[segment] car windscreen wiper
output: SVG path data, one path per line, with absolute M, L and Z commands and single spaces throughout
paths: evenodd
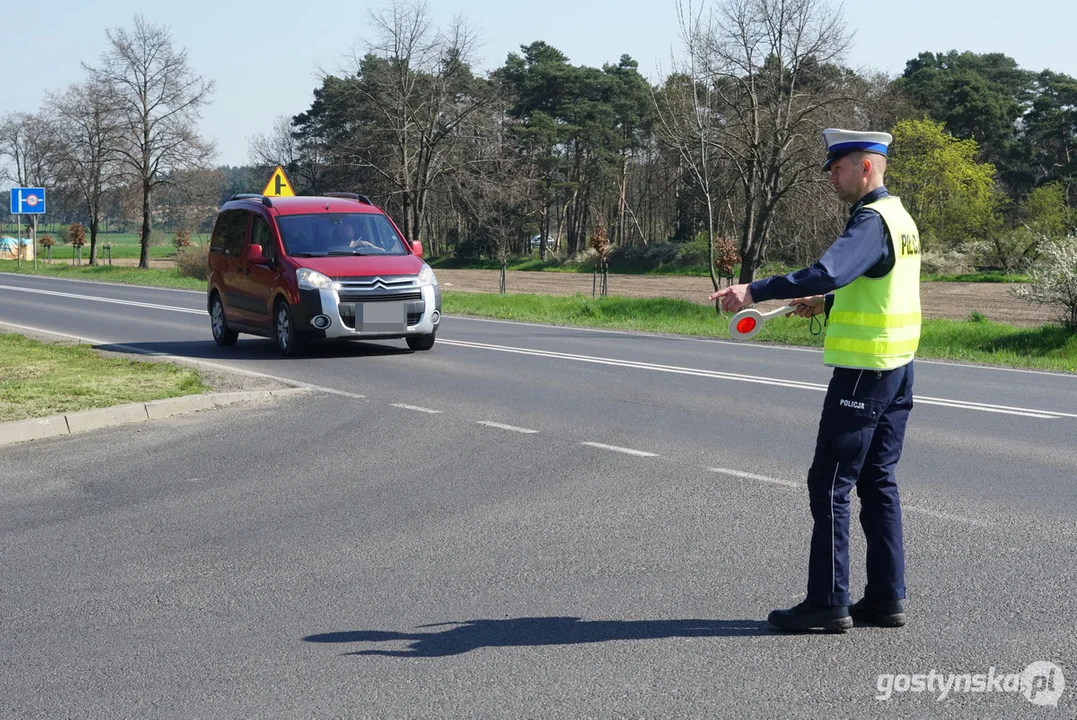
M 343 251 L 329 251 L 328 254 L 330 256 L 364 256 L 368 254 L 362 252 L 358 250 L 349 250 Z
M 293 252 L 288 254 L 293 257 L 326 257 L 328 253 L 324 252 Z

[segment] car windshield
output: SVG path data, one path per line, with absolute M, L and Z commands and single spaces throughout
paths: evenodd
M 293 256 L 364 255 L 406 255 L 407 251 L 402 240 L 391 223 L 384 215 L 375 213 L 318 213 L 320 214 L 279 216 L 277 220 L 286 253 Z

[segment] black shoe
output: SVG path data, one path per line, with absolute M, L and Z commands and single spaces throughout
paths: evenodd
M 881 601 L 871 600 L 865 597 L 848 608 L 852 618 L 859 622 L 885 627 L 900 627 L 906 625 L 906 616 L 902 600 Z
M 853 627 L 853 619 L 850 615 L 848 606 L 837 606 L 811 604 L 807 600 L 789 609 L 772 611 L 768 616 L 768 622 L 778 628 L 787 631 L 804 631 L 818 629 L 828 632 L 841 633 Z

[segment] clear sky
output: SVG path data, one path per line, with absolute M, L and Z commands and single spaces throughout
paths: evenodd
M 372 36 L 368 13 L 384 5 L 335 0 L 239 2 L 192 0 L 163 3 L 129 2 L 125 0 L 55 0 L 47 4 L 14 0 L 5 4 L 0 41 L 5 59 L 0 96 L 0 116 L 15 111 L 38 112 L 48 91 L 60 90 L 84 77 L 80 62 L 96 63 L 106 46 L 106 28 L 131 27 L 135 13 L 141 11 L 148 20 L 169 25 L 176 46 L 187 47 L 192 68 L 217 84 L 212 100 L 203 115 L 202 132 L 217 142 L 219 164 L 240 165 L 248 161 L 248 138 L 257 133 L 268 133 L 277 117 L 306 111 L 322 74 L 347 68 L 352 47 Z M 900 75 L 906 61 L 922 51 L 943 52 L 950 50 L 1005 53 L 1026 70 L 1050 69 L 1077 77 L 1077 55 L 1074 51 L 1077 5 L 1076 0 L 1039 0 L 1024 6 L 1002 0 L 902 0 L 885 9 L 882 3 L 846 2 L 843 15 L 855 35 L 848 64 Z M 674 0 L 541 0 L 427 0 L 434 21 L 443 25 L 459 14 L 476 26 L 483 41 L 476 66 L 485 71 L 501 65 L 508 53 L 541 39 L 565 53 L 573 64 L 597 66 L 616 62 L 622 53 L 635 57 L 644 76 L 656 81 L 659 68 L 669 68 L 671 50 L 680 51 Z

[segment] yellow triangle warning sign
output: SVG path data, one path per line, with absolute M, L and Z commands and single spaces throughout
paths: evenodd
M 262 195 L 271 196 L 295 196 L 295 193 L 290 182 L 281 166 L 277 166 L 262 192 Z

